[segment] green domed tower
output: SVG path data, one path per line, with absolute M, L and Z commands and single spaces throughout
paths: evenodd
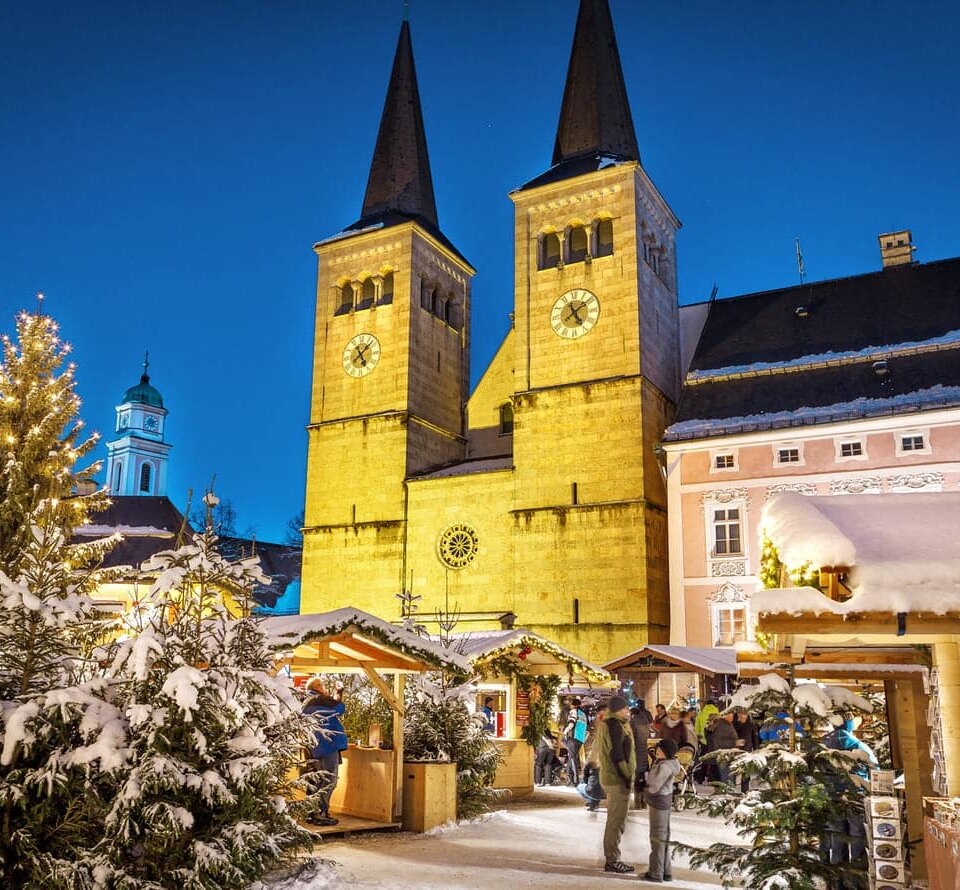
M 168 456 L 172 446 L 164 441 L 164 427 L 167 414 L 161 394 L 150 382 L 148 372 L 149 362 L 147 353 L 139 383 L 127 389 L 116 409 L 118 438 L 107 443 L 108 455 L 106 484 L 112 495 L 164 496 L 166 492 Z

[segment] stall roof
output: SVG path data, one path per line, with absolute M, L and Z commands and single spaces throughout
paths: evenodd
M 865 613 L 905 613 L 943 615 L 960 610 L 960 536 L 955 532 L 960 524 L 960 493 L 898 493 L 813 497 L 786 492 L 773 497 L 762 510 L 761 529 L 774 545 L 782 562 L 791 569 L 803 566 L 844 568 L 851 597 L 840 604 L 810 588 L 759 591 L 753 594 L 753 607 L 757 613 L 773 614 L 830 613 L 841 616 Z
M 556 668 L 563 668 L 565 672 L 572 665 L 574 675 L 581 675 L 594 682 L 607 683 L 611 678 L 606 670 L 559 645 L 527 629 L 518 628 L 510 630 L 466 632 L 452 635 L 456 649 L 472 663 L 484 662 L 513 649 L 521 649 L 526 646 L 532 650 L 524 660 L 535 672 L 538 667 L 542 669 L 553 668 L 544 672 L 556 672 Z
M 655 657 L 709 676 L 724 674 L 736 675 L 737 671 L 736 655 L 733 649 L 705 648 L 663 645 L 648 645 L 604 665 L 607 670 L 612 672 L 619 669 L 631 667 L 645 657 Z
M 292 653 L 293 664 L 312 670 L 323 668 L 336 670 L 365 669 L 417 672 L 444 668 L 467 676 L 473 670 L 467 659 L 426 636 L 422 636 L 391 624 L 370 614 L 351 607 L 322 613 L 267 617 L 262 622 L 270 647 L 276 651 Z

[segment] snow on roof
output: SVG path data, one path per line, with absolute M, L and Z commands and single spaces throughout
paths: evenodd
M 665 432 L 665 440 L 685 439 L 753 428 L 766 429 L 783 426 L 795 426 L 834 421 L 842 419 L 901 413 L 924 408 L 952 405 L 960 401 L 960 386 L 946 386 L 939 384 L 930 387 L 883 398 L 872 398 L 862 397 L 849 401 L 817 406 L 803 406 L 790 410 L 714 418 L 693 418 L 672 424 Z
M 86 524 L 77 527 L 74 531 L 74 536 L 91 537 L 105 537 L 117 533 L 127 537 L 149 537 L 172 538 L 176 535 L 174 531 L 150 526 L 131 526 L 122 524 L 115 526 L 96 524 Z
M 577 671 L 589 677 L 604 681 L 610 679 L 609 674 L 605 669 L 589 661 L 550 640 L 524 628 L 518 628 L 510 630 L 488 631 L 477 631 L 453 634 L 457 650 L 472 662 L 482 661 L 514 647 L 529 646 L 563 663 L 573 664 Z
M 483 458 L 465 461 L 436 471 L 413 477 L 418 480 L 446 478 L 471 474 L 513 469 L 513 460 L 512 456 L 501 457 Z
M 790 569 L 809 564 L 815 567 L 839 566 L 849 568 L 846 582 L 853 595 L 843 603 L 833 602 L 813 588 L 756 591 L 751 599 L 756 612 L 797 614 L 804 613 L 845 615 L 856 612 L 926 612 L 940 615 L 960 608 L 960 493 L 916 493 L 811 497 L 789 492 L 776 495 L 765 505 L 761 518 L 761 533 L 772 541 L 782 562 Z
M 707 380 L 719 377 L 744 376 L 759 374 L 767 374 L 814 365 L 818 366 L 843 363 L 852 359 L 867 360 L 888 358 L 904 352 L 913 352 L 960 344 L 960 330 L 952 330 L 940 336 L 894 344 L 873 346 L 852 350 L 822 352 L 779 361 L 757 361 L 749 363 L 691 371 L 687 374 L 686 382 Z
M 467 659 L 425 636 L 420 636 L 363 611 L 348 607 L 324 613 L 305 614 L 286 616 L 272 616 L 264 619 L 262 626 L 268 638 L 268 645 L 275 650 L 292 649 L 298 645 L 328 638 L 353 629 L 369 635 L 406 654 L 438 667 L 452 668 L 464 674 L 472 673 L 471 665 Z
M 662 645 L 648 645 L 606 664 L 605 669 L 612 670 L 627 666 L 650 654 L 668 661 L 691 667 L 714 674 L 730 674 L 734 676 L 737 672 L 735 649 L 708 648 Z

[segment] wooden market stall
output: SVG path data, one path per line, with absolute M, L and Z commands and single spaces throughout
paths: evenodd
M 765 506 L 761 527 L 776 557 L 763 571 L 776 573 L 777 586 L 753 594 L 752 604 L 759 630 L 771 641 L 767 653 L 741 652 L 741 675 L 764 673 L 774 661 L 793 664 L 796 675 L 821 680 L 881 681 L 885 689 L 894 763 L 904 774 L 908 843 L 931 842 L 924 828 L 924 798 L 960 795 L 960 661 L 960 494 L 940 493 L 821 497 L 780 494 Z M 913 877 L 922 877 L 926 871 L 923 855 L 913 856 Z
M 467 660 L 428 638 L 413 634 L 360 610 L 345 608 L 326 613 L 269 617 L 262 622 L 271 646 L 278 654 L 277 670 L 288 669 L 294 677 L 327 673 L 362 673 L 380 692 L 393 710 L 393 748 L 385 750 L 351 741 L 343 756 L 338 784 L 331 798 L 331 813 L 354 817 L 353 829 L 401 824 L 414 830 L 423 830 L 456 817 L 456 765 L 443 763 L 429 773 L 435 789 L 425 789 L 425 767 L 403 763 L 404 682 L 407 675 L 443 669 L 465 677 L 472 671 Z M 383 675 L 393 675 L 392 684 L 385 681 Z
M 469 660 L 478 679 L 478 709 L 488 696 L 494 699 L 494 737 L 503 757 L 493 787 L 510 790 L 515 797 L 532 793 L 534 785 L 534 749 L 522 736 L 533 704 L 542 686 L 538 678 L 554 677 L 567 687 L 584 687 L 598 694 L 616 685 L 607 671 L 541 636 L 523 628 L 509 630 L 468 632 L 454 635 L 457 649 Z
M 635 697 L 643 700 L 650 711 L 659 703 L 669 707 L 672 703 L 682 707 L 702 706 L 707 700 L 730 693 L 730 685 L 737 673 L 735 651 L 731 649 L 660 645 L 647 645 L 604 665 L 605 669 L 618 678 L 623 686 L 630 689 Z

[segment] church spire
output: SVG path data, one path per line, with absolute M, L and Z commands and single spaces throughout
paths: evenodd
M 580 4 L 553 156 L 553 165 L 584 155 L 611 155 L 623 160 L 640 161 L 639 151 L 625 86 L 608 0 L 580 0 Z
M 362 220 L 392 212 L 409 217 L 418 217 L 437 228 L 438 221 L 411 41 L 409 22 L 405 19 L 402 24 L 362 209 Z

